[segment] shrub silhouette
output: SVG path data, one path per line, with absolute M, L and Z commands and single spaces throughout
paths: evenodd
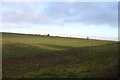
M 48 33 L 47 36 L 50 36 Z

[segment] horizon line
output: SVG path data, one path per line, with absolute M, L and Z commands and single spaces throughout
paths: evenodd
M 87 37 L 91 40 L 99 40 L 112 41 L 119 41 L 119 39 L 115 40 L 106 39 L 102 39 L 92 38 L 88 36 L 84 37 L 79 37 L 71 36 L 71 33 L 70 36 L 66 36 L 56 35 L 50 35 L 49 33 L 42 34 L 38 33 L 28 33 L 16 32 L 5 32 L 7 31 L 3 32 L 4 31 L 1 32 L 0 30 L 0 33 L 6 33 L 19 34 L 28 35 L 41 36 L 47 36 L 47 34 L 48 34 L 52 37 L 59 37 L 63 38 L 61 37 L 68 38 L 74 38 L 83 39 L 87 39 Z

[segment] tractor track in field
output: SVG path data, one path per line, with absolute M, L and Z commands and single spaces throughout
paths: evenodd
M 47 55 L 45 56 L 36 56 L 24 57 L 11 60 L 3 61 L 2 64 L 3 67 L 11 66 L 15 65 L 19 65 L 32 62 L 44 62 L 42 61 L 46 62 L 44 61 L 50 61 L 56 58 L 56 56 L 54 55 Z
M 22 57 L 14 59 L 9 60 L 5 60 L 5 62 L 3 59 L 2 65 L 3 67 L 16 66 L 23 64 L 36 63 L 34 62 L 40 63 L 38 62 L 43 62 L 50 63 L 48 62 L 52 63 L 65 64 L 70 63 L 70 62 L 75 60 L 80 59 L 80 57 L 84 56 L 82 54 L 83 52 L 87 52 L 79 48 L 77 49 L 73 48 L 75 49 L 71 49 L 64 52 L 64 54 L 60 53 L 62 54 L 50 54 L 44 55 L 30 56 Z M 85 54 L 84 55 L 85 57 Z
M 66 55 L 68 54 L 62 55 L 54 55 L 48 54 L 50 55 L 40 56 L 36 56 L 24 57 L 11 60 L 3 61 L 2 64 L 3 67 L 18 66 L 19 65 L 24 64 L 28 63 L 26 64 L 33 63 L 37 62 L 37 63 L 41 62 L 45 62 L 49 63 L 47 62 L 54 63 L 59 63 L 64 64 L 69 63 L 70 60 L 77 59 L 75 58 L 79 56 L 73 55 Z

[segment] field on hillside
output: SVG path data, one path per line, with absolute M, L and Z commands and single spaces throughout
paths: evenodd
M 87 40 L 88 39 L 72 38 L 54 37 L 48 36 L 28 35 L 23 34 L 3 33 L 2 36 L 2 57 L 3 61 L 2 66 L 3 66 L 3 70 L 2 74 L 3 78 L 113 78 L 118 76 L 118 50 L 118 42 L 114 41 L 94 40 L 91 39 Z

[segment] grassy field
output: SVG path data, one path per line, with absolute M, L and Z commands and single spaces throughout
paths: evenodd
M 78 38 L 71 38 L 57 37 L 32 35 L 23 34 L 7 33 L 3 33 L 2 36 L 2 45 L 3 73 L 3 78 L 113 78 L 118 76 L 118 50 L 118 43 L 119 42 L 115 41 L 95 40 L 89 39 L 90 40 Z

